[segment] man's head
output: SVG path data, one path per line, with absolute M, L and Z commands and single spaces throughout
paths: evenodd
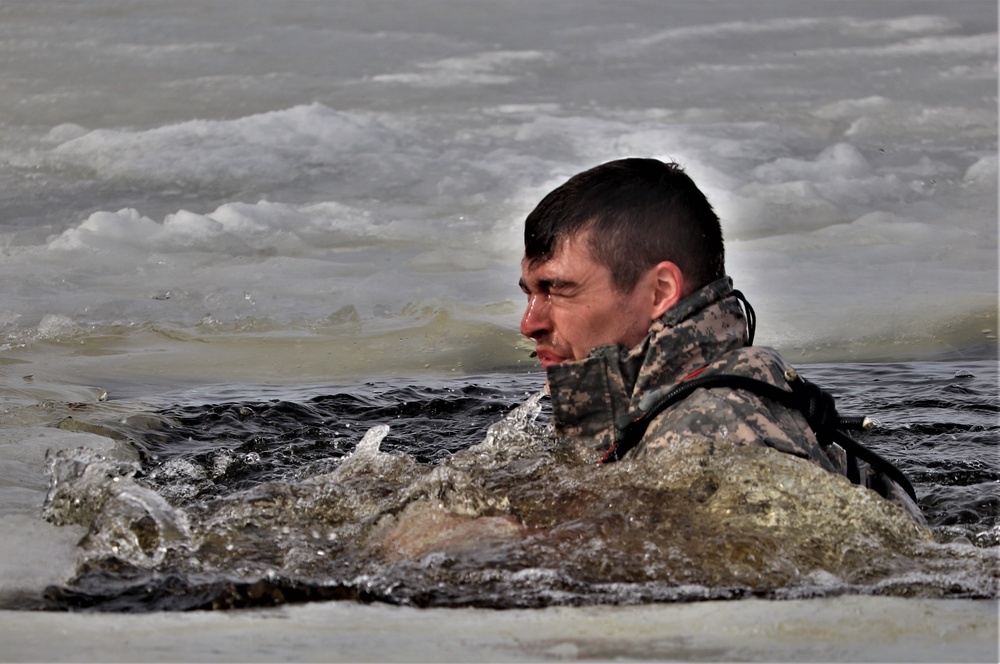
M 707 199 L 678 165 L 636 158 L 609 162 L 578 174 L 546 196 L 525 221 L 525 254 L 522 264 L 521 288 L 528 294 L 528 304 L 520 331 L 535 341 L 543 366 L 567 360 L 583 359 L 595 346 L 611 344 L 634 346 L 646 336 L 650 323 L 687 295 L 724 275 L 724 251 L 720 223 Z

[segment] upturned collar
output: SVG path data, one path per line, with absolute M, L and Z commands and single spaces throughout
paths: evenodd
M 648 390 L 675 382 L 691 372 L 710 363 L 725 353 L 748 344 L 747 320 L 729 277 L 724 277 L 689 295 L 652 323 L 648 335 L 640 344 L 631 349 L 612 345 L 594 348 L 586 359 L 561 363 L 548 367 L 547 373 L 556 429 L 560 434 L 576 438 L 599 450 L 610 448 L 614 435 L 616 417 L 632 409 L 633 404 Z

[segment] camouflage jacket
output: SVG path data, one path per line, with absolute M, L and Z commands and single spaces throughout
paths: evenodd
M 773 349 L 749 345 L 748 325 L 741 303 L 733 291 L 731 278 L 726 277 L 710 284 L 682 300 L 652 324 L 645 341 L 630 350 L 616 345 L 595 348 L 585 360 L 551 365 L 547 371 L 556 433 L 590 448 L 596 461 L 615 445 L 617 420 L 624 414 L 637 412 L 640 398 L 654 390 L 677 384 L 690 377 L 723 374 L 750 377 L 790 391 L 785 371 L 790 368 Z M 638 444 L 626 453 L 625 459 L 639 459 L 650 454 L 668 454 L 683 441 L 695 435 L 719 445 L 759 445 L 807 459 L 834 473 L 847 474 L 847 455 L 836 443 L 823 449 L 802 413 L 745 390 L 717 388 L 699 389 L 654 417 Z M 879 491 L 920 521 L 919 509 L 894 482 L 889 491 Z M 862 473 L 862 483 L 874 488 L 874 473 Z

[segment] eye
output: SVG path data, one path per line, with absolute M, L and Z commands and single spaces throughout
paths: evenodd
M 549 298 L 558 298 L 565 299 L 574 296 L 578 290 L 574 283 L 558 281 L 551 284 L 546 290 L 546 292 Z

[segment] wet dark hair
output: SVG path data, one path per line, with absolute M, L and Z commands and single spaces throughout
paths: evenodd
M 524 230 L 525 256 L 531 266 L 550 260 L 563 241 L 583 231 L 589 231 L 588 248 L 596 260 L 610 269 L 614 286 L 621 292 L 631 292 L 643 273 L 661 261 L 674 262 L 685 276 L 685 295 L 725 275 L 724 246 L 720 222 L 708 200 L 679 165 L 646 158 L 628 158 L 605 163 L 576 175 L 546 196 L 527 217 Z

